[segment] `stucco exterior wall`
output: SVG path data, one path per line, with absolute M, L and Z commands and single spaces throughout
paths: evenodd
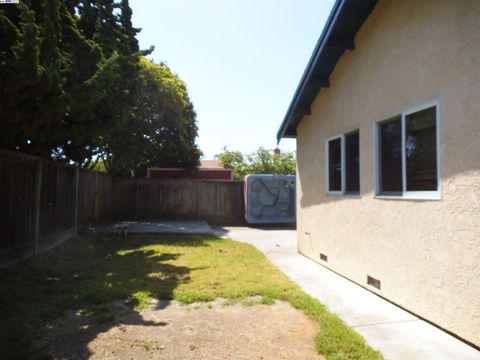
M 355 38 L 356 49 L 348 52 L 341 58 L 330 78 L 330 88 L 321 91 L 312 105 L 312 115 L 304 117 L 297 130 L 297 172 L 298 246 L 301 253 L 411 311 L 473 343 L 480 347 L 480 0 L 381 0 Z M 442 200 L 424 200 L 380 199 L 374 197 L 373 142 L 372 124 L 430 100 L 438 100 L 440 117 L 441 173 Z M 324 143 L 327 138 L 355 128 L 360 129 L 360 196 L 340 196 L 326 195 Z M 367 285 L 367 274 L 381 281 L 381 291 Z M 328 255 L 328 262 L 320 260 L 319 253 Z

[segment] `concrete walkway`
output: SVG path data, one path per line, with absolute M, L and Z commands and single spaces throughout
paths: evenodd
M 365 338 L 370 345 L 382 352 L 386 359 L 406 359 L 410 360 L 417 359 L 439 360 L 443 359 L 480 360 L 480 352 L 433 326 L 329 270 L 309 259 L 297 253 L 296 244 L 296 230 L 269 230 L 235 227 L 214 228 L 215 234 L 254 245 L 259 249 L 290 278 L 302 287 L 305 292 L 316 298 L 339 316 Z

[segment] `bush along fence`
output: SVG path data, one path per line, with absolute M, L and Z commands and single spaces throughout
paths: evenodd
M 77 234 L 82 228 L 114 220 L 145 220 L 154 219 L 205 220 L 215 224 L 243 224 L 244 209 L 242 181 L 193 180 L 189 179 L 169 180 L 138 178 L 122 178 L 65 165 L 37 157 L 8 151 L 0 150 L 0 264 L 4 264 L 25 256 L 37 253 L 56 245 Z

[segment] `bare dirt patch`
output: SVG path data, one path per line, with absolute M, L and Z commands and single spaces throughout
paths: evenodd
M 114 306 L 122 311 L 114 323 L 99 325 L 92 320 L 88 321 L 77 314 L 72 314 L 54 323 L 50 337 L 55 355 L 60 358 L 77 359 L 220 359 L 276 359 L 300 359 L 305 360 L 322 359 L 314 350 L 314 336 L 318 329 L 317 325 L 289 304 L 277 301 L 274 305 L 257 305 L 247 306 L 240 304 L 224 306 L 222 299 L 211 303 L 184 305 L 174 301 L 168 302 L 160 301 L 150 308 L 139 313 L 130 310 L 118 303 Z

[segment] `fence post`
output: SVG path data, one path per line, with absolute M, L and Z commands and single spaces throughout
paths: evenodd
M 78 234 L 79 229 L 78 224 L 79 204 L 79 182 L 80 170 L 78 166 L 75 169 L 74 193 L 74 226 L 75 236 L 79 235 Z
M 204 200 L 200 197 L 202 196 L 202 192 L 200 188 L 200 182 L 203 180 L 198 180 L 193 182 L 196 183 L 196 212 L 195 216 L 196 220 L 200 219 L 200 212 L 201 200 Z
M 38 254 L 38 246 L 40 234 L 40 211 L 42 186 L 43 168 L 43 162 L 41 159 L 37 159 L 36 163 L 36 167 L 35 174 L 36 172 L 35 182 L 34 215 L 34 255 Z
M 93 174 L 94 182 L 94 223 L 97 224 L 99 209 L 99 184 L 98 175 L 95 171 Z

